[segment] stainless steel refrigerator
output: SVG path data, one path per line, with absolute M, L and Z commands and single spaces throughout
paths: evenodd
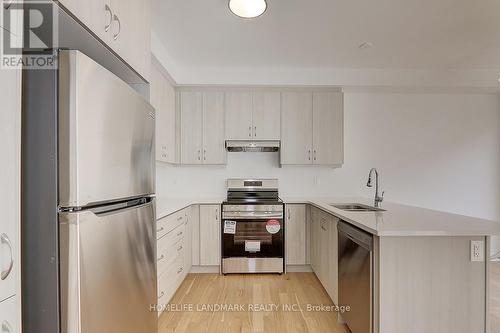
M 157 333 L 157 315 L 150 307 L 156 302 L 155 217 L 155 167 L 154 146 L 155 128 L 154 109 L 134 89 L 111 72 L 81 52 L 69 50 L 58 50 L 58 69 L 26 72 L 24 81 L 23 134 L 23 253 L 22 257 L 23 299 L 23 332 L 112 333 Z

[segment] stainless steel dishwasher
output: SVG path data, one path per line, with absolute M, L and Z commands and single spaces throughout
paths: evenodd
M 373 236 L 370 234 L 345 222 L 341 221 L 338 226 L 339 238 L 339 302 L 341 306 L 350 306 L 350 312 L 345 311 L 342 315 L 352 333 L 372 333 L 373 311 Z

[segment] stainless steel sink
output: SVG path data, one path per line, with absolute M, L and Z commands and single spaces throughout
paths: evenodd
M 338 204 L 331 204 L 331 207 L 332 206 L 339 209 L 347 211 L 362 212 L 369 212 L 386 211 L 383 209 L 374 207 L 362 204 L 356 203 L 340 203 Z

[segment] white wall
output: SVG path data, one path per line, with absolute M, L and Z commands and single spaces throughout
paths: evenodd
M 382 178 L 382 187 L 386 192 L 386 200 L 496 220 L 500 221 L 500 95 L 491 94 L 357 93 L 345 93 L 345 163 L 341 169 L 318 167 L 293 167 L 279 168 L 278 155 L 273 153 L 229 153 L 227 167 L 175 167 L 158 164 L 158 196 L 200 197 L 225 195 L 224 180 L 230 177 L 279 177 L 281 196 L 373 196 L 373 191 L 365 187 L 367 174 L 371 167 L 378 167 Z M 500 241 L 493 246 L 500 250 Z

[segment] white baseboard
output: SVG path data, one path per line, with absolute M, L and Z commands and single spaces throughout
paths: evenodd
M 312 269 L 310 265 L 287 265 L 286 268 L 287 273 L 296 272 L 312 272 Z
M 215 265 L 213 266 L 192 266 L 190 272 L 191 273 L 218 273 L 216 274 L 220 273 L 220 267 L 219 265 Z
M 216 265 L 212 266 L 203 266 L 195 265 L 197 266 L 192 266 L 190 272 L 188 273 L 220 273 L 220 266 Z M 312 272 L 312 269 L 310 265 L 287 265 L 286 267 L 286 271 L 289 272 Z

